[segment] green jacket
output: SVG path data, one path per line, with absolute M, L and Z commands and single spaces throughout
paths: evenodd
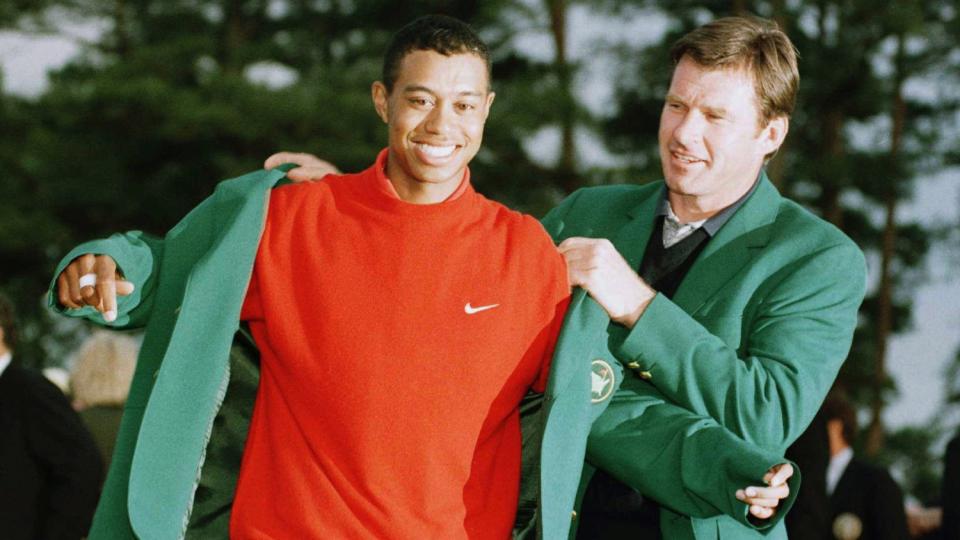
M 599 313 L 594 331 L 579 338 L 605 344 L 629 374 L 603 415 L 594 423 L 588 445 L 588 461 L 662 503 L 661 528 L 665 538 L 731 538 L 786 537 L 783 525 L 775 520 L 759 530 L 740 518 L 745 510 L 734 498 L 719 470 L 764 474 L 750 465 L 770 465 L 730 444 L 713 444 L 731 433 L 764 451 L 781 455 L 812 421 L 848 352 L 865 288 L 865 261 L 858 247 L 837 229 L 782 196 L 763 174 L 757 189 L 708 243 L 671 299 L 657 295 L 632 330 L 610 323 Z M 641 186 L 612 186 L 582 189 L 569 197 L 543 220 L 556 242 L 572 236 L 609 238 L 633 268 L 638 268 L 653 227 L 657 205 L 664 195 L 663 181 Z M 658 470 L 676 466 L 682 482 L 656 486 Z M 712 501 L 728 497 L 727 505 L 711 502 L 703 487 L 713 486 Z M 699 486 L 697 496 L 689 496 L 690 486 Z M 797 487 L 791 482 L 791 501 Z M 738 481 L 747 486 L 748 474 Z
M 161 240 L 133 231 L 78 246 L 60 261 L 55 276 L 80 253 L 105 253 L 113 257 L 136 291 L 118 301 L 119 315 L 109 326 L 119 328 L 147 327 L 108 478 L 90 538 L 225 538 L 234 488 L 258 379 L 257 349 L 238 321 L 263 225 L 271 186 L 283 180 L 283 170 L 258 171 L 219 185 L 214 194 L 192 211 Z M 593 338 L 609 324 L 598 305 L 577 290 L 560 337 L 545 394 L 527 399 L 523 405 L 524 474 L 516 535 L 561 539 L 568 535 L 574 513 L 590 427 L 623 379 L 623 369 L 604 341 Z M 731 497 L 736 488 L 758 484 L 768 467 L 783 460 L 775 452 L 762 452 L 714 424 L 697 431 L 711 436 L 697 436 L 678 422 L 677 427 L 658 427 L 678 434 L 665 467 L 648 471 L 651 495 L 674 498 L 677 511 L 706 516 L 726 512 L 745 522 L 745 506 Z M 730 456 L 750 456 L 738 461 L 728 460 L 729 472 L 717 470 L 704 485 L 688 482 L 680 465 L 691 456 L 715 456 L 719 445 Z M 91 307 L 64 313 L 103 324 L 102 318 Z M 56 309 L 55 295 L 51 292 L 49 304 Z

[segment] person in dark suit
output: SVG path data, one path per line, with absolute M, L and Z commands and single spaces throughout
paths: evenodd
M 821 410 L 816 416 L 808 428 L 786 452 L 786 458 L 796 463 L 803 474 L 803 479 L 793 507 L 785 519 L 788 535 L 791 540 L 820 540 L 831 538 L 829 501 L 826 491 L 826 473 L 830 457 L 829 445 L 825 419 Z
M 873 540 L 904 540 L 909 539 L 902 491 L 886 469 L 856 458 L 850 445 L 857 428 L 855 411 L 842 395 L 834 392 L 824 403 L 822 412 L 825 419 L 831 458 L 827 468 L 826 486 L 830 504 L 830 524 L 834 537 L 840 540 L 868 539 Z
M 99 485 L 103 467 L 96 445 L 62 392 L 40 374 L 23 368 L 16 364 L 13 357 L 16 339 L 15 313 L 11 302 L 0 294 L 0 536 L 7 540 L 76 540 L 86 536 L 99 493 Z
M 944 468 L 942 480 L 941 498 L 943 511 L 941 535 L 942 539 L 960 539 L 960 431 L 949 441 L 944 457 Z

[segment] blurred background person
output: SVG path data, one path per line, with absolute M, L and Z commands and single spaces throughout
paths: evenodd
M 139 346 L 135 339 L 126 335 L 103 331 L 95 331 L 81 346 L 75 359 L 70 379 L 74 408 L 79 414 L 97 445 L 104 463 L 104 471 L 108 470 L 125 403 L 135 368 Z
M 785 518 L 785 522 L 790 540 L 822 540 L 832 538 L 830 518 L 830 504 L 826 487 L 827 468 L 830 461 L 830 450 L 823 408 L 822 407 L 808 428 L 787 450 L 786 457 L 797 464 L 803 476 L 799 492 L 792 508 Z
M 886 469 L 859 459 L 855 456 L 851 444 L 855 437 L 857 422 L 855 410 L 842 393 L 834 391 L 828 396 L 821 409 L 826 426 L 830 457 L 826 472 L 826 487 L 830 508 L 830 526 L 834 536 L 839 540 L 904 540 L 910 538 L 907 528 L 903 492 Z
M 98 497 L 102 466 L 96 445 L 61 390 L 39 373 L 22 368 L 16 355 L 17 331 L 13 304 L 0 293 L 0 536 L 5 540 L 71 540 L 86 536 Z
M 943 539 L 948 540 L 960 539 L 960 431 L 949 442 L 943 459 L 944 463 L 941 492 L 942 510 L 942 526 L 941 533 Z

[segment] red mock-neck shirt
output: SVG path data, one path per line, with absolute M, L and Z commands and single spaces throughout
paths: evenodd
M 248 320 L 261 353 L 261 379 L 231 518 L 231 537 L 238 539 L 406 539 L 509 538 L 516 510 L 520 465 L 519 401 L 530 388 L 542 392 L 569 292 L 564 263 L 538 221 L 487 199 L 473 190 L 467 172 L 457 192 L 441 204 L 417 205 L 399 199 L 385 175 L 386 149 L 373 166 L 359 174 L 329 176 L 320 182 L 288 185 L 274 190 L 241 318 Z

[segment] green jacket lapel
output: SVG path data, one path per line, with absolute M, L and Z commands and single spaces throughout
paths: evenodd
M 196 261 L 187 281 L 184 300 L 145 411 L 131 465 L 128 501 L 130 522 L 137 535 L 143 538 L 181 538 L 186 527 L 212 422 L 223 398 L 229 375 L 228 355 L 262 230 L 270 188 L 285 177 L 282 170 L 259 171 L 220 185 L 213 199 L 217 204 L 208 208 L 203 220 L 194 226 L 215 229 L 209 243 L 197 246 Z M 201 218 L 193 212 L 188 218 L 196 222 Z M 178 433 L 176 441 L 169 438 L 171 433 Z M 212 216 L 218 223 L 208 221 Z
M 631 210 L 628 214 L 629 221 L 611 238 L 613 244 L 634 270 L 638 270 L 648 243 L 652 234 L 657 206 L 664 196 L 665 186 L 661 185 L 659 189 L 654 191 Z
M 756 190 L 708 243 L 682 282 L 672 300 L 687 313 L 694 314 L 755 256 L 759 248 L 766 246 L 769 241 L 772 223 L 776 220 L 781 196 L 763 172 Z

